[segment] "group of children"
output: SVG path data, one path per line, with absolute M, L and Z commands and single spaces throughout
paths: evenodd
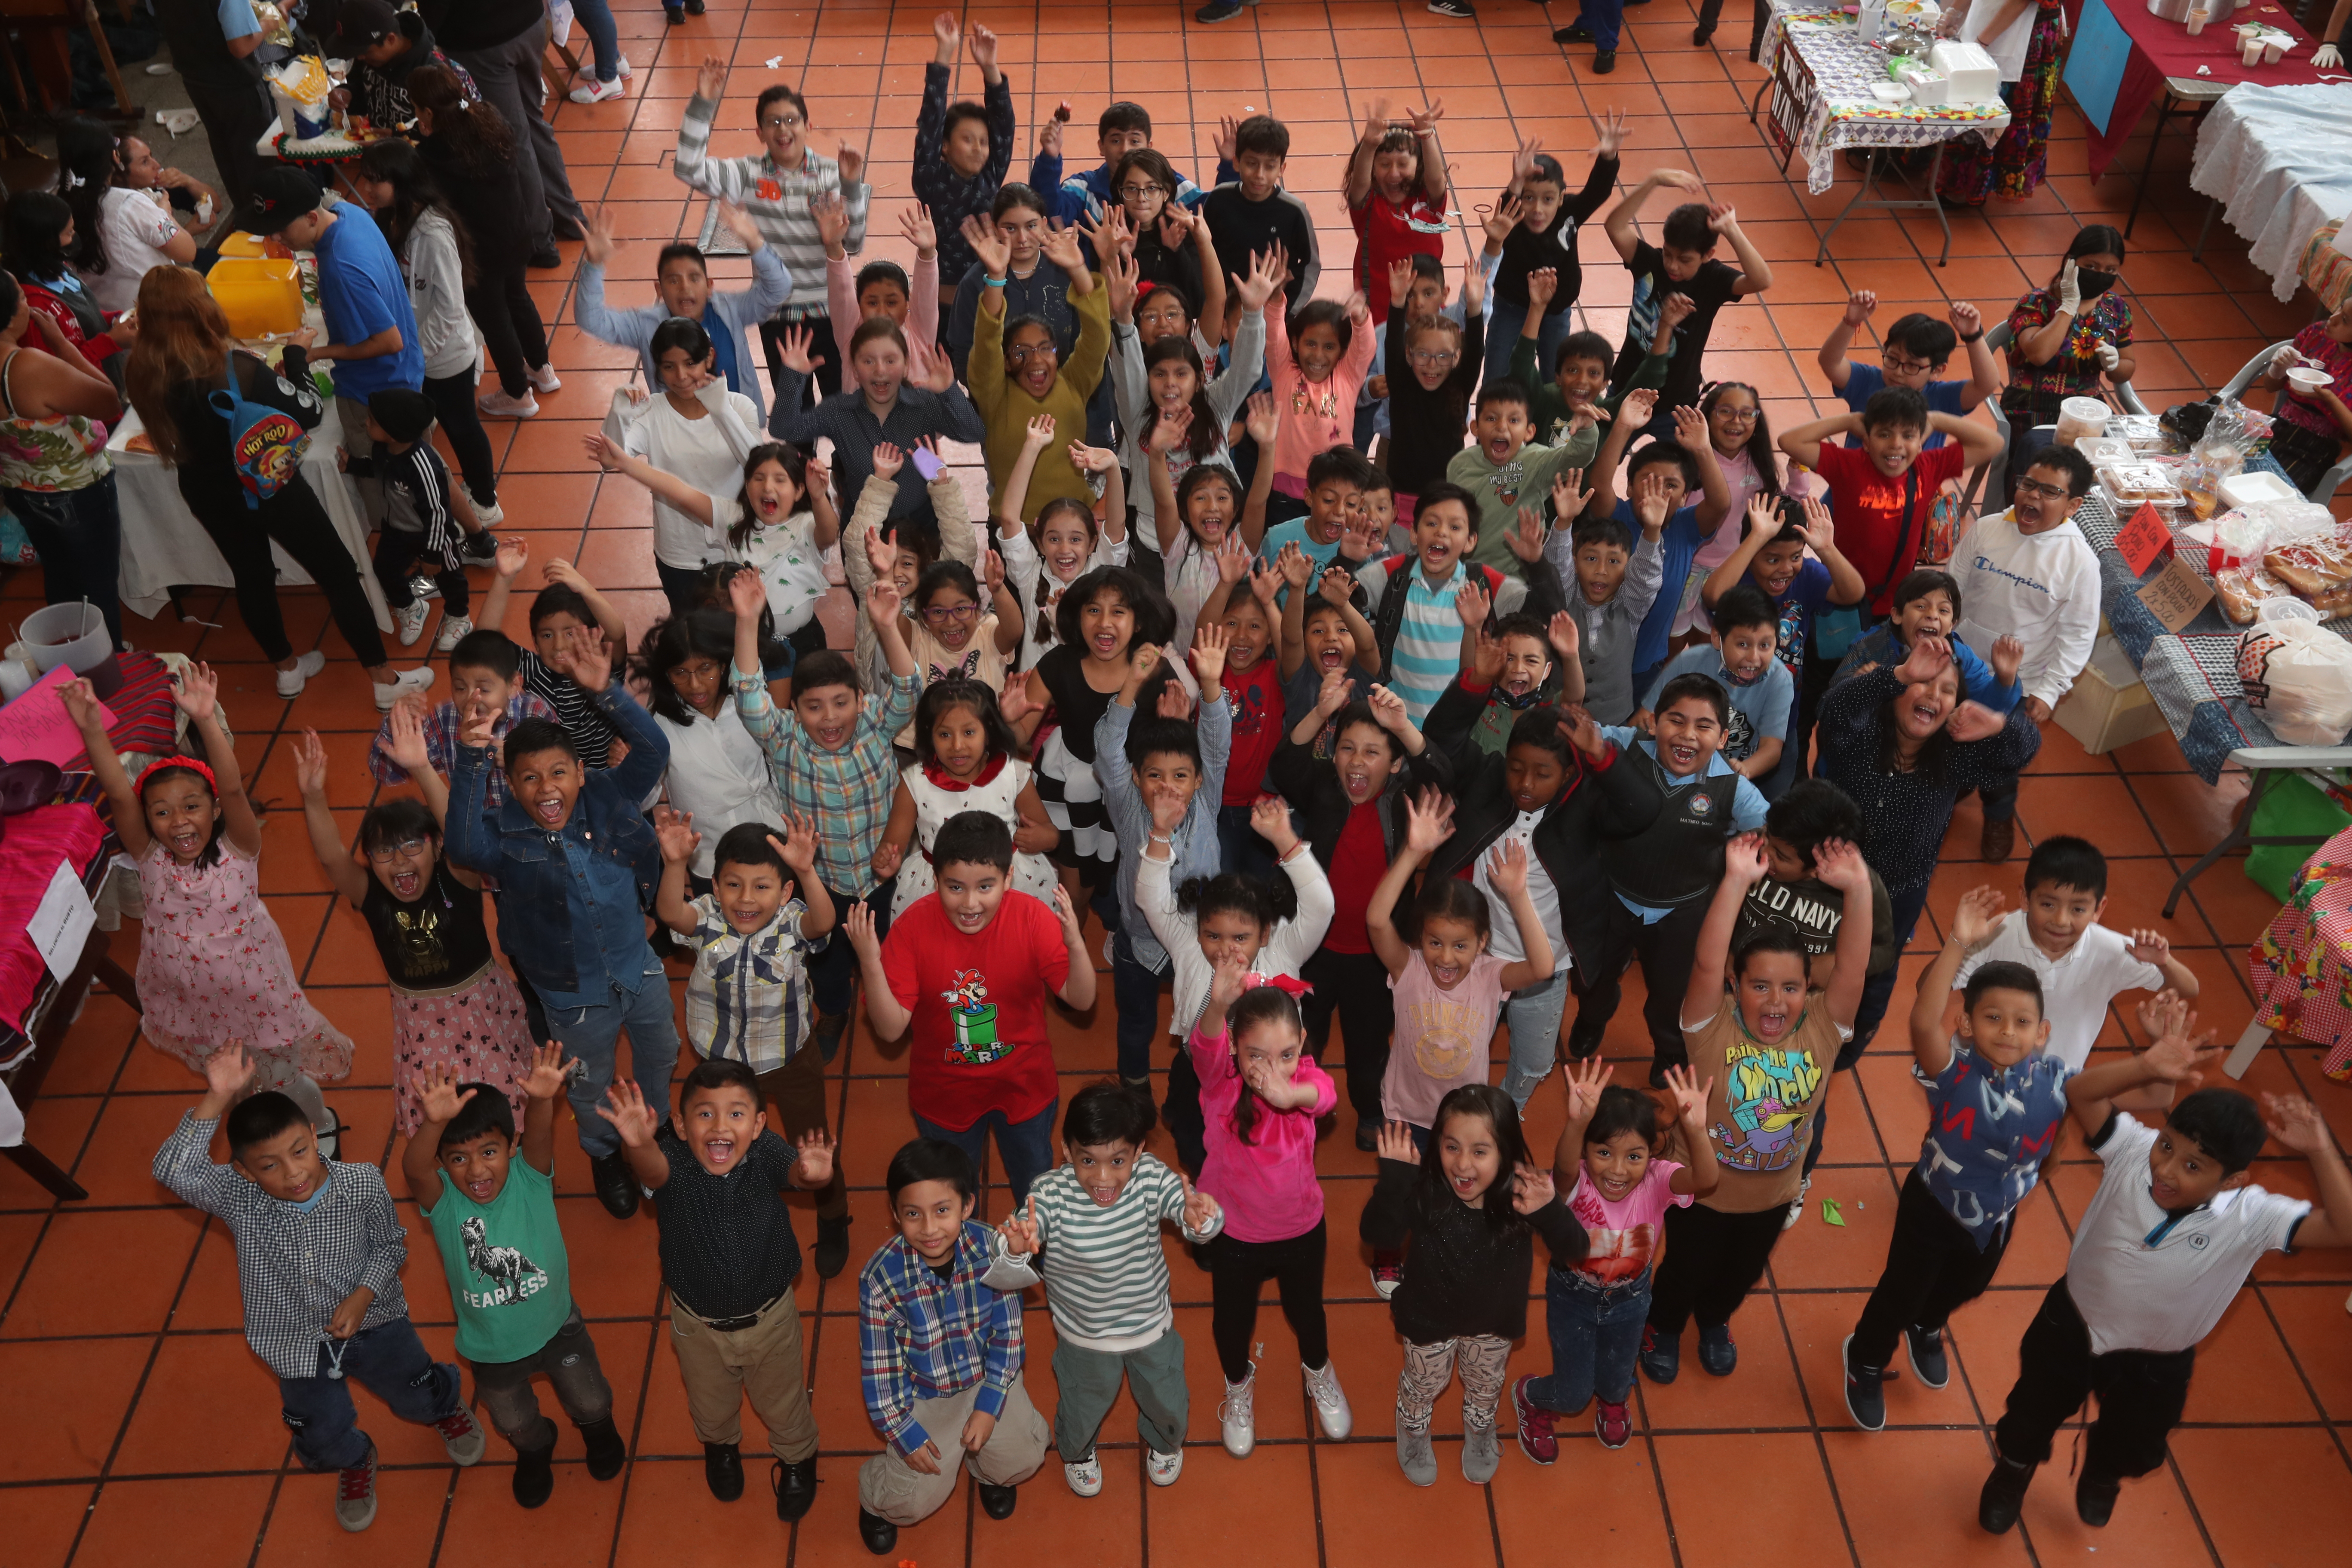
M 1876 301 L 1853 299 L 1822 363 L 1853 411 L 1770 437 L 1755 388 L 1705 381 L 1700 360 L 1717 314 L 1771 283 L 1731 208 L 1694 201 L 1670 211 L 1654 244 L 1638 231 L 1657 188 L 1696 190 L 1664 171 L 1611 209 L 1604 233 L 1636 280 L 1622 344 L 1571 329 L 1579 231 L 1613 192 L 1620 121 L 1575 195 L 1530 141 L 1453 307 L 1436 105 L 1395 123 L 1376 105 L 1349 163 L 1357 289 L 1313 299 L 1312 229 L 1281 184 L 1288 132 L 1263 114 L 1221 138 L 1220 182 L 1204 195 L 1152 149 L 1147 116 L 1116 104 L 1099 123 L 1103 167 L 1061 179 L 1058 120 L 1025 185 L 1007 184 L 1009 111 L 992 40 L 972 30 L 986 105 L 946 101 L 960 35 L 943 17 L 925 133 L 939 142 L 933 210 L 911 223 L 913 272 L 874 261 L 852 278 L 866 195 L 848 160 L 801 145 L 807 106 L 789 88 L 761 93 L 760 156 L 713 160 L 705 145 L 725 69 L 707 65 L 679 155 L 680 176 L 744 207 L 741 226 L 795 269 L 822 262 L 826 302 L 762 279 L 773 400 L 761 433 L 744 335 L 757 313 L 716 294 L 690 247 L 664 251 L 658 320 L 604 312 L 661 390 L 615 412 L 590 454 L 653 493 L 667 616 L 624 662 L 625 626 L 599 591 L 564 562 L 546 563 L 519 647 L 499 629 L 530 553 L 497 546 L 496 586 L 460 631 L 463 539 L 427 517 L 386 573 L 438 555 L 453 699 L 396 703 L 369 755 L 388 798 L 362 817 L 354 851 L 328 809 L 326 751 L 306 735 L 297 763 L 312 846 L 385 968 L 395 1019 L 394 1096 L 410 1191 L 441 1252 L 490 1424 L 514 1446 L 523 1506 L 550 1496 L 552 1428 L 530 1381 L 544 1371 L 587 1447 L 590 1474 L 616 1475 L 625 1456 L 587 1331 L 572 1302 L 550 1179 L 555 1097 L 570 1103 L 603 1206 L 625 1220 L 649 1194 L 675 1348 L 714 1496 L 743 1490 L 740 1405 L 768 1427 L 781 1518 L 807 1512 L 819 1483 L 794 1283 L 802 1268 L 781 1193 L 815 1194 L 814 1270 L 835 1278 L 852 1257 L 824 1069 L 845 1044 L 858 991 L 877 1039 L 908 1039 L 908 1107 L 917 1133 L 887 1170 L 888 1237 L 859 1272 L 861 1385 L 883 1447 L 859 1471 L 860 1533 L 880 1555 L 970 1471 L 1000 1521 L 1051 1435 L 1069 1485 L 1103 1485 L 1097 1437 L 1122 1383 L 1134 1394 L 1147 1476 L 1179 1478 L 1189 1426 L 1161 1228 L 1171 1222 L 1211 1278 L 1222 1446 L 1237 1459 L 1255 1446 L 1255 1320 L 1266 1282 L 1325 1436 L 1353 1429 L 1325 1317 L 1326 1194 L 1315 1170 L 1343 1087 L 1379 1175 L 1358 1226 L 1402 1342 L 1396 1452 L 1412 1483 L 1431 1486 L 1433 1402 L 1462 1379 L 1465 1477 L 1484 1483 L 1499 1464 L 1504 1393 L 1528 1458 L 1552 1463 L 1559 1422 L 1629 1442 L 1635 1368 L 1679 1375 L 1683 1329 L 1712 1376 L 1737 1362 L 1730 1321 L 1802 1204 L 1834 1072 L 1852 1066 L 1887 1007 L 1955 800 L 1983 795 L 1989 859 L 2008 855 L 2018 771 L 2087 654 L 2098 589 L 2072 521 L 2090 475 L 2069 449 L 2032 452 L 2007 510 L 1922 568 L 1947 483 L 2004 455 L 1961 416 L 1995 385 L 1980 321 L 1961 305 L 1891 323 L 1871 367 L 1845 354 Z M 2128 1111 L 2164 1109 L 2206 1056 L 2187 1003 L 2196 983 L 2158 936 L 2100 925 L 2105 868 L 2075 839 L 2038 844 L 2021 920 L 1971 894 L 1912 1016 L 1913 1051 L 1936 1112 L 1886 1268 L 1847 1350 L 1848 1406 L 1866 1429 L 1898 1339 L 1930 1387 L 1942 1386 L 1942 1330 L 1996 1268 L 2010 1221 L 2070 1110 L 2110 1173 L 2026 1345 L 1982 1519 L 2006 1530 L 2033 1466 L 2087 1390 L 2102 1397 L 2079 1492 L 2099 1523 L 2178 1421 L 2189 1353 L 2264 1247 L 2337 1245 L 2352 1187 L 2308 1106 L 2273 1104 L 2270 1130 L 2313 1161 L 2322 1212 L 2246 1185 L 2264 1122 L 2244 1096 L 2189 1092 L 2163 1131 Z M 303 998 L 261 902 L 258 832 L 202 668 L 181 701 L 205 754 L 170 758 L 132 784 L 93 746 L 149 908 L 139 977 L 152 1038 L 205 1073 L 211 1089 L 155 1168 L 236 1229 L 249 1336 L 284 1384 L 304 1462 L 341 1472 L 339 1518 L 363 1528 L 374 1479 L 345 1377 L 381 1392 L 463 1464 L 484 1440 L 405 1321 L 404 1238 L 380 1174 L 341 1158 L 318 1083 L 346 1073 L 352 1047 Z M 1049 1002 L 1083 1014 L 1098 994 L 1091 908 L 1117 1015 L 1118 1076 L 1062 1101 Z M 1648 1089 L 1618 1085 L 1599 1058 L 1628 965 L 1643 965 Z M 1510 1378 L 1536 1240 L 1548 1257 L 1549 1373 Z M 1023 1382 L 1024 1292 L 1055 1315 L 1055 1411 L 1047 1419 Z M 814 608 L 835 544 L 859 606 L 856 647 L 825 647 Z M 2110 1001 L 2144 988 L 2147 1052 L 2085 1068 Z M 1565 1055 L 1569 1124 L 1548 1162 L 1521 1116 Z M 940 440 L 978 442 L 988 465 L 986 515 L 939 460 Z M 431 454 L 414 411 L 387 407 L 380 442 Z M 683 1080 L 666 955 L 688 960 Z M 1009 1205 L 978 1217 L 992 1141 Z M 87 732 L 99 714 L 85 688 L 67 700 Z

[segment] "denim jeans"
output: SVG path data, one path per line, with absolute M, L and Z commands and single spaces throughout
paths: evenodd
M 1159 1032 L 1159 997 L 1170 982 L 1167 974 L 1149 968 L 1135 955 L 1129 934 L 1122 929 L 1114 935 L 1112 952 L 1112 975 L 1117 1018 L 1118 1070 L 1121 1079 L 1133 1083 L 1148 1079 L 1152 1068 L 1151 1051 Z
M 1615 51 L 1623 20 L 1624 0 L 1581 0 L 1577 24 L 1593 33 L 1596 53 Z M 1551 347 L 1547 343 L 1546 351 L 1548 355 Z M 1567 313 L 1563 312 L 1560 319 L 1565 321 Z
M 1269 843 L 1256 833 L 1251 823 L 1252 806 L 1248 805 L 1221 805 L 1216 819 L 1223 869 L 1269 880 L 1280 874 Z
M 843 933 L 808 961 L 812 1003 L 817 1014 L 828 1016 L 846 1012 L 852 1005 L 859 966 L 854 949 Z M 877 942 L 887 936 L 896 878 L 884 881 L 865 898 L 875 922 Z M 860 900 L 829 885 L 826 890 L 845 926 L 848 906 Z
M 353 1382 L 365 1386 L 403 1420 L 429 1426 L 463 1409 L 457 1368 L 433 1361 L 408 1318 L 404 1317 L 365 1330 L 345 1341 L 318 1345 L 318 1374 L 305 1378 L 280 1378 L 282 1417 L 292 1433 L 297 1455 L 308 1470 L 323 1471 L 356 1467 L 367 1458 L 372 1441 L 361 1428 L 350 1389 Z M 328 1376 L 331 1367 L 341 1372 L 341 1378 Z
M 615 22 L 607 0 L 573 0 L 574 16 L 589 37 L 594 56 L 593 74 L 599 82 L 610 82 L 618 75 L 620 54 Z
M 632 1073 L 649 1107 L 658 1107 L 662 1118 L 669 1113 L 671 1081 L 679 1048 L 670 991 L 664 970 L 648 955 L 646 970 L 635 994 L 613 987 L 605 1003 L 585 1006 L 560 1005 L 541 996 L 551 1033 L 571 1057 L 580 1058 L 585 1068 L 572 1078 L 566 1093 L 578 1122 L 581 1147 L 594 1158 L 618 1153 L 621 1146 L 617 1132 L 597 1112 L 615 1078 L 617 1038 L 625 1027 L 631 1040 Z
M 1055 1101 L 1025 1121 L 1012 1122 L 1002 1110 L 990 1110 L 966 1130 L 950 1130 L 917 1115 L 914 1120 L 919 1134 L 955 1144 L 971 1159 L 976 1169 L 984 1162 L 989 1132 L 994 1129 L 996 1145 L 1015 1206 L 1025 1201 L 1031 1184 L 1055 1166 L 1051 1138 L 1060 1100 Z
M 1527 1396 L 1539 1407 L 1565 1416 L 1580 1414 L 1596 1394 L 1606 1404 L 1623 1404 L 1634 1382 L 1635 1363 L 1651 1300 L 1651 1273 L 1646 1268 L 1639 1277 L 1604 1287 L 1581 1271 L 1553 1267 L 1547 1270 L 1547 1322 L 1555 1371 L 1531 1380 Z
M 1510 362 L 1521 340 L 1528 307 L 1496 297 L 1488 298 L 1485 345 L 1484 382 L 1488 384 L 1510 377 Z M 1559 346 L 1573 330 L 1573 310 L 1564 310 L 1546 318 L 1540 329 L 1537 353 L 1538 375 L 1549 375 Z M 1615 22 L 1612 22 L 1605 37 L 1593 26 L 1600 49 L 1614 48 Z M 1583 23 L 1591 27 L 1595 0 L 1588 0 Z
M 121 647 L 122 635 L 119 586 L 121 533 L 116 479 L 112 472 L 77 490 L 40 491 L 8 489 L 5 493 L 8 508 L 18 519 L 42 563 L 46 604 L 67 604 L 86 598 L 101 613 L 114 646 Z
M 1510 1037 L 1510 1056 L 1503 1088 L 1524 1115 L 1528 1100 L 1548 1076 L 1558 1058 L 1559 1026 L 1570 989 L 1567 972 L 1560 970 L 1538 984 L 1513 993 L 1504 1012 Z

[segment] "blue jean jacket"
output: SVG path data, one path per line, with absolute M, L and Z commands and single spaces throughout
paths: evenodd
M 499 943 L 531 985 L 557 1006 L 577 991 L 579 973 L 570 899 L 571 872 L 568 856 L 512 797 L 494 807 L 486 799 L 491 763 L 488 748 L 457 748 L 446 826 L 448 857 L 456 865 L 498 879 Z M 667 769 L 669 743 L 649 715 L 614 682 L 590 699 L 627 744 L 627 756 L 616 767 L 588 773 L 571 816 L 559 834 L 583 853 L 593 893 L 620 905 L 650 909 L 664 868 L 657 840 L 639 805 L 661 782 Z

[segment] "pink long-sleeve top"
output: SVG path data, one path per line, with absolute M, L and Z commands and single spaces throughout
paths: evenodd
M 826 267 L 829 313 L 842 365 L 848 364 L 850 340 L 864 319 L 856 299 L 856 279 L 858 268 L 847 256 L 838 258 L 828 258 Z M 909 309 L 904 332 L 911 344 L 919 343 L 928 348 L 939 342 L 939 275 L 936 258 L 926 260 L 919 258 L 907 270 L 910 282 Z
M 1324 1217 L 1324 1197 L 1314 1166 L 1317 1119 L 1337 1107 L 1334 1081 L 1310 1058 L 1301 1058 L 1293 1077 L 1317 1090 L 1312 1107 L 1277 1110 L 1261 1100 L 1255 1107 L 1251 1142 L 1244 1143 L 1234 1128 L 1234 1112 L 1241 1096 L 1249 1092 L 1241 1078 L 1227 1028 L 1207 1037 L 1196 1026 L 1185 1041 L 1202 1085 L 1201 1100 L 1207 1129 L 1200 1190 L 1214 1198 L 1225 1212 L 1225 1234 L 1250 1243 L 1292 1240 L 1313 1229 Z
M 1380 331 L 1369 321 L 1352 330 L 1348 346 L 1326 381 L 1310 384 L 1293 360 L 1284 312 L 1276 310 L 1266 311 L 1265 360 L 1281 420 L 1275 446 L 1275 488 L 1294 498 L 1305 497 L 1307 468 L 1313 458 L 1337 446 L 1351 442 L 1356 405 L 1370 365 Z

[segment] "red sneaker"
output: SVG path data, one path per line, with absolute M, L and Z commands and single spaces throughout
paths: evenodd
M 1518 1445 L 1530 1461 L 1540 1466 L 1549 1466 L 1556 1462 L 1558 1452 L 1554 1414 L 1532 1403 L 1526 1393 L 1532 1377 L 1523 1376 L 1512 1384 L 1511 1393 L 1517 1421 Z
M 1595 1427 L 1596 1433 L 1604 1447 L 1612 1449 L 1622 1448 L 1629 1441 L 1633 1430 L 1627 1405 L 1598 1402 Z

